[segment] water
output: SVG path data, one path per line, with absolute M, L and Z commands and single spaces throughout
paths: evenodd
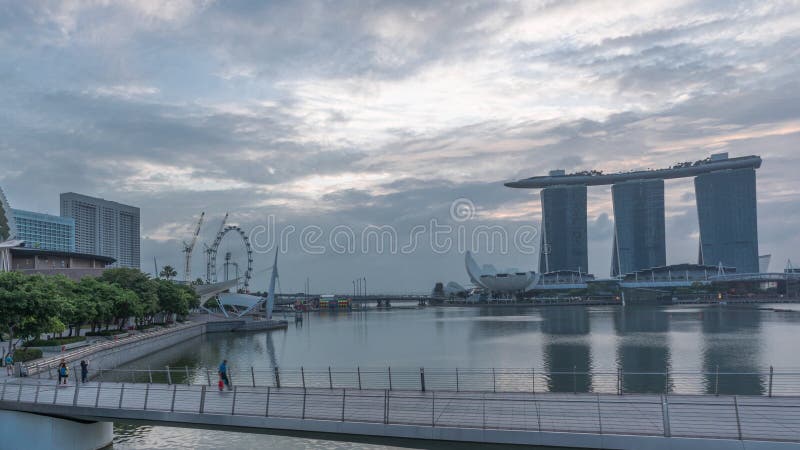
M 194 369 L 215 368 L 222 358 L 227 358 L 231 367 L 268 371 L 276 366 L 283 368 L 371 367 L 416 368 L 487 368 L 491 367 L 536 368 L 540 390 L 565 391 L 607 391 L 616 389 L 616 371 L 674 373 L 666 380 L 663 375 L 624 376 L 620 383 L 625 391 L 663 392 L 666 382 L 672 392 L 762 394 L 768 389 L 766 375 L 725 376 L 725 372 L 766 372 L 771 364 L 778 370 L 800 369 L 800 352 L 794 351 L 800 309 L 794 305 L 775 305 L 790 312 L 775 312 L 762 308 L 734 306 L 680 307 L 550 307 L 442 308 L 378 310 L 348 313 L 310 313 L 302 324 L 290 323 L 289 329 L 267 333 L 219 333 L 202 336 L 125 366 L 129 368 L 187 367 Z M 351 443 L 203 430 L 117 425 L 114 449 L 167 448 L 219 448 L 241 449 L 259 447 L 329 449 L 361 449 L 390 448 L 363 443 Z M 590 375 L 552 375 L 576 370 Z M 706 373 L 679 375 L 682 371 Z M 775 385 L 779 389 L 799 386 Z M 717 369 L 724 375 L 715 378 Z

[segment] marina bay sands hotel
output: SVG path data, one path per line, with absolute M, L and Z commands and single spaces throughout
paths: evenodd
M 568 174 L 563 170 L 553 170 L 546 176 L 539 176 L 506 183 L 507 187 L 541 189 L 542 219 L 539 273 L 566 271 L 586 273 L 588 265 L 587 236 L 587 186 L 612 185 L 614 228 L 611 275 L 616 276 L 666 265 L 664 179 L 694 177 L 700 235 L 698 264 L 731 267 L 735 268 L 737 273 L 759 273 L 759 261 L 757 225 L 756 178 L 755 170 L 763 163 L 759 156 L 728 158 L 727 153 L 719 153 L 701 161 L 681 163 L 664 169 L 607 174 L 594 170 Z

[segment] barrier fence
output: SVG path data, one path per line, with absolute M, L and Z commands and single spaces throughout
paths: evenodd
M 758 397 L 579 394 L 552 394 L 436 391 L 375 389 L 311 388 L 235 385 L 229 392 L 205 385 L 103 382 L 81 383 L 58 386 L 50 381 L 6 379 L 2 385 L 0 404 L 7 409 L 25 410 L 24 404 L 55 405 L 52 410 L 60 414 L 71 411 L 77 416 L 114 419 L 116 410 L 186 413 L 408 425 L 431 427 L 479 428 L 497 430 L 538 431 L 795 442 L 800 441 L 800 405 L 794 399 Z M 142 414 L 143 420 L 153 416 Z
M 800 396 L 800 371 L 778 371 L 770 368 L 764 371 L 742 372 L 705 371 L 639 372 L 607 371 L 554 371 L 502 368 L 487 369 L 395 368 L 360 368 L 348 369 L 328 367 L 323 369 L 287 368 L 258 369 L 253 367 L 228 367 L 229 382 L 235 386 L 289 388 L 354 389 L 459 392 L 516 392 L 535 393 L 540 392 L 622 394 L 693 394 L 779 396 Z M 203 385 L 209 386 L 216 385 L 219 379 L 217 369 L 182 366 L 161 368 L 90 370 L 88 378 L 99 381 Z M 57 368 L 37 373 L 36 378 L 57 379 Z M 80 376 L 80 366 L 72 365 L 72 375 Z
M 59 366 L 60 362 L 63 361 L 70 363 L 78 361 L 83 358 L 89 358 L 99 351 L 111 349 L 132 343 L 144 341 L 152 338 L 169 334 L 193 327 L 202 325 L 202 323 L 187 322 L 166 327 L 160 327 L 156 329 L 138 332 L 122 338 L 117 339 L 112 337 L 105 341 L 95 343 L 88 346 L 64 352 L 56 355 L 38 359 L 32 362 L 23 364 L 26 372 L 31 375 L 36 375 L 46 371 L 51 371 Z

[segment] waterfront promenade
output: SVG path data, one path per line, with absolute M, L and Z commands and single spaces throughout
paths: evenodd
M 732 448 L 761 449 L 795 448 L 800 439 L 800 404 L 795 397 L 630 394 L 622 395 L 605 394 L 405 391 L 370 389 L 277 388 L 269 386 L 235 386 L 233 390 L 223 392 L 205 385 L 98 382 L 57 387 L 51 380 L 11 380 L 4 381 L 0 395 L 0 409 L 93 421 L 129 421 L 154 425 L 181 426 L 347 439 L 355 435 L 377 439 L 410 439 L 622 449 L 728 449 Z

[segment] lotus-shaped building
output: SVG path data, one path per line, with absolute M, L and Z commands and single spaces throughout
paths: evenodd
M 465 263 L 467 272 L 471 282 L 477 286 L 493 292 L 507 293 L 522 292 L 526 290 L 529 286 L 538 282 L 539 275 L 533 271 L 524 272 L 516 269 L 497 270 L 493 265 L 489 264 L 480 267 L 468 250 L 465 257 Z

